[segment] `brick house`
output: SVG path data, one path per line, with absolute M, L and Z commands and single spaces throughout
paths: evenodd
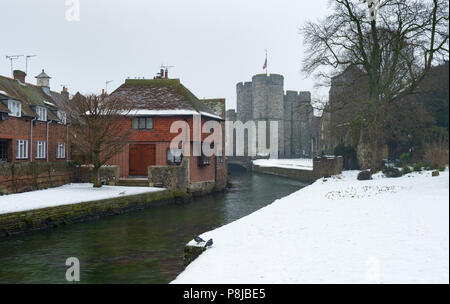
M 66 87 L 60 94 L 50 90 L 50 77 L 43 71 L 36 77 L 37 85 L 26 83 L 26 72 L 14 70 L 14 79 L 8 77 L 0 76 L 0 162 L 26 162 L 67 161 L 69 157 L 67 142 L 68 127 L 64 112 L 58 110 L 58 105 L 66 98 L 70 98 Z
M 174 153 L 170 148 L 170 143 L 179 133 L 170 133 L 171 124 L 178 121 L 186 122 L 190 131 L 190 142 L 193 146 L 195 140 L 194 119 L 200 120 L 202 125 L 208 121 L 218 121 L 224 128 L 225 104 L 225 99 L 200 100 L 176 79 L 169 79 L 161 72 L 160 77 L 153 79 L 128 79 L 117 89 L 111 93 L 110 97 L 119 96 L 132 103 L 134 109 L 129 113 L 126 125 L 131 131 L 129 141 L 124 150 L 108 162 L 109 165 L 116 165 L 120 167 L 120 177 L 124 178 L 148 176 L 149 180 L 170 188 L 183 188 L 181 181 L 173 182 L 178 185 L 169 185 L 174 176 L 168 172 L 174 172 L 171 168 L 186 166 L 186 174 L 185 183 L 188 191 L 194 192 L 208 192 L 214 189 L 218 190 L 226 187 L 227 177 L 227 168 L 224 153 L 224 131 L 222 138 L 222 156 L 214 155 L 206 158 L 203 154 L 194 157 L 192 152 L 189 156 L 184 155 L 181 145 L 178 153 Z M 197 133 L 201 143 L 205 141 L 209 134 L 203 134 Z M 163 171 L 164 175 L 158 175 Z

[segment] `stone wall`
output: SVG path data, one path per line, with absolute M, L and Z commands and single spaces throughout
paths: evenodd
M 55 187 L 74 182 L 92 182 L 92 172 L 89 167 L 77 166 L 70 162 L 22 162 L 18 163 L 0 163 L 0 195 L 30 191 Z M 119 168 L 116 166 L 103 166 L 100 171 L 100 175 L 101 181 L 105 184 L 109 184 L 113 185 L 119 180 Z
M 41 189 L 60 186 L 74 181 L 74 168 L 67 162 L 22 162 L 18 163 L 0 163 L 0 195 L 13 193 L 17 193 Z
M 314 175 L 317 179 L 323 177 L 328 177 L 334 175 L 336 175 L 341 173 L 343 169 L 343 157 L 341 156 L 326 156 L 322 157 L 315 157 L 313 160 L 313 169 Z
M 252 171 L 260 173 L 276 175 L 287 177 L 299 180 L 303 182 L 313 182 L 320 178 L 340 174 L 343 169 L 343 157 L 340 156 L 336 157 L 318 157 L 314 158 L 313 163 L 313 170 L 302 170 L 285 168 L 271 167 L 262 167 L 254 165 L 252 167 Z
M 155 186 L 161 186 L 171 190 L 187 191 L 189 187 L 189 157 L 184 157 L 180 165 L 166 166 L 148 166 L 148 177 L 149 183 Z
M 117 198 L 100 200 L 59 206 L 4 214 L 0 214 L 0 238 L 22 233 L 63 226 L 68 224 L 96 219 L 103 217 L 116 215 L 160 205 L 168 203 L 185 202 L 191 198 L 185 192 L 181 192 L 165 190 L 166 191 L 151 192 L 137 195 L 123 196 Z

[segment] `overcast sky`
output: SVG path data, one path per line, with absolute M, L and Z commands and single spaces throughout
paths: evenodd
M 68 85 L 71 93 L 78 91 L 83 93 L 100 92 L 107 80 L 113 80 L 108 89 L 110 92 L 122 84 L 127 77 L 133 78 L 138 77 L 153 78 L 162 64 L 175 66 L 170 72 L 170 78 L 178 78 L 199 98 L 223 97 L 227 99 L 227 108 L 234 108 L 236 100 L 235 86 L 237 82 L 250 81 L 253 74 L 262 73 L 266 47 L 269 52 L 269 73 L 278 73 L 285 76 L 285 90 L 309 90 L 314 92 L 314 81 L 300 72 L 303 53 L 301 37 L 297 28 L 306 21 L 325 17 L 328 7 L 328 0 L 115 0 L 80 0 L 80 20 L 68 22 L 65 13 L 74 6 L 66 6 L 66 0 L 0 0 L 0 18 L 2 25 L 0 44 L 0 75 L 10 76 L 10 64 L 5 55 L 39 55 L 30 59 L 27 82 L 35 83 L 35 77 L 43 68 L 51 78 L 51 90 L 60 91 L 62 83 Z M 25 58 L 14 62 L 14 68 L 25 70 Z

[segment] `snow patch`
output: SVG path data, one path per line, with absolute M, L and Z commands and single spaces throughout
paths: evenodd
M 126 195 L 133 195 L 161 191 L 166 189 L 161 188 L 147 187 L 133 187 L 111 186 L 104 186 L 95 189 L 91 183 L 80 183 L 78 184 L 69 184 L 54 188 L 0 196 L 0 214 L 10 213 L 56 206 L 63 205 L 74 204 L 84 202 L 113 198 Z
M 188 266 L 172 283 L 220 283 L 224 284 L 303 283 L 449 283 L 449 170 L 433 178 L 430 171 L 410 174 L 399 178 L 386 178 L 380 173 L 373 175 L 373 181 L 357 181 L 358 171 L 345 171 L 340 175 L 320 180 L 241 219 L 201 235 L 203 239 L 214 238 L 214 248 L 206 251 Z M 329 193 L 333 193 L 332 199 L 325 196 Z

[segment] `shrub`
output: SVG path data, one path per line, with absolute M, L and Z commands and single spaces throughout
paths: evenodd
M 402 174 L 405 175 L 412 172 L 409 166 L 406 166 L 402 168 Z
M 413 171 L 418 172 L 422 171 L 422 167 L 420 163 L 418 163 L 414 165 L 413 170 Z
M 439 170 L 437 171 L 444 172 L 446 168 L 444 166 L 441 166 L 437 169 Z
M 372 179 L 371 175 L 372 176 L 371 172 L 368 170 L 364 171 L 359 172 L 358 176 L 357 177 L 358 180 L 370 180 Z
M 402 172 L 398 169 L 397 168 L 393 168 L 387 167 L 388 168 L 384 168 L 383 171 L 382 171 L 385 176 L 389 178 L 401 177 L 402 176 Z
M 400 155 L 400 163 L 404 165 L 410 164 L 411 162 L 411 154 L 409 153 L 404 153 Z
M 427 129 L 424 142 L 425 149 L 424 150 L 424 156 L 426 160 L 436 167 L 444 166 L 449 163 L 449 147 L 448 149 L 449 137 L 448 132 L 445 128 L 433 127 L 434 128 Z

